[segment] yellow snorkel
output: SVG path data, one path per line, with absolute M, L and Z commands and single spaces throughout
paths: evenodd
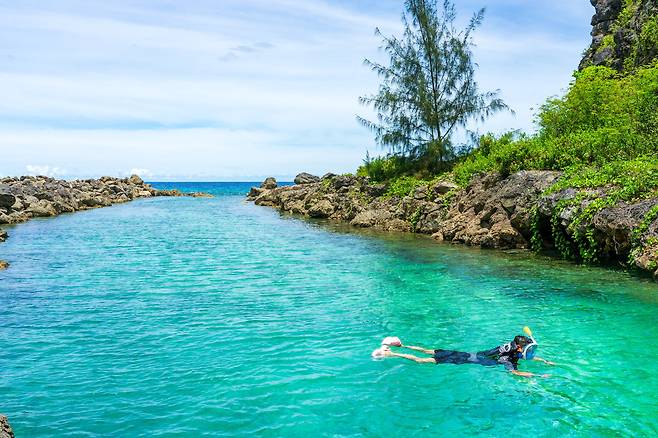
M 538 345 L 536 341 L 533 336 L 531 329 L 527 326 L 523 327 L 523 332 L 530 338 L 532 342 L 527 345 L 523 348 L 522 355 L 523 359 L 530 360 L 534 358 L 536 349 Z

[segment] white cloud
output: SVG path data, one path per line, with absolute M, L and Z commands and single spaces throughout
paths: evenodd
M 139 168 L 132 168 L 127 174 L 128 176 L 137 175 L 143 178 L 149 178 L 153 176 L 153 171 L 152 173 L 149 169 Z
M 49 162 L 48 171 L 68 169 L 68 176 L 118 175 L 130 168 L 152 172 L 149 179 L 167 175 L 178 178 L 242 179 L 254 174 L 259 179 L 270 174 L 293 175 L 300 170 L 350 172 L 359 165 L 366 149 L 376 153 L 371 134 L 357 124 L 353 115 L 370 113 L 356 103 L 358 96 L 377 90 L 378 77 L 361 65 L 363 58 L 381 58 L 373 28 L 378 25 L 387 34 L 398 32 L 401 2 L 340 2 L 343 6 L 320 0 L 240 0 L 173 2 L 159 0 L 98 2 L 63 0 L 56 2 L 25 1 L 0 3 L 0 148 L 3 152 L 0 173 L 21 174 L 29 163 Z M 522 0 L 507 0 L 491 4 L 485 26 L 476 33 L 481 89 L 500 88 L 508 104 L 517 111 L 517 118 L 504 115 L 491 120 L 482 130 L 531 129 L 532 108 L 564 87 L 588 39 L 590 11 L 578 25 L 583 28 L 582 41 L 560 28 L 522 27 L 509 22 L 522 20 L 522 14 L 541 6 L 542 13 L 566 11 L 571 19 L 582 11 L 569 7 L 573 0 L 559 2 L 543 0 L 530 6 Z M 503 23 L 488 19 L 503 10 L 509 8 L 521 12 Z M 479 2 L 466 2 L 466 9 Z
M 26 171 L 27 175 L 34 176 L 38 176 L 59 177 L 63 176 L 67 174 L 66 170 L 58 167 L 54 167 L 47 165 L 26 165 Z
M 32 157 L 37 156 L 52 163 L 49 169 L 60 169 L 58 176 L 67 178 L 96 177 L 104 175 L 126 175 L 125 157 L 130 157 L 130 162 L 138 165 L 130 171 L 148 170 L 150 180 L 172 179 L 177 180 L 221 180 L 228 181 L 251 180 L 262 180 L 264 176 L 274 176 L 281 180 L 289 180 L 302 170 L 321 175 L 329 171 L 338 172 L 351 172 L 365 154 L 365 148 L 348 146 L 341 148 L 330 142 L 311 148 L 287 145 L 284 138 L 270 132 L 254 130 L 234 131 L 223 129 L 196 128 L 192 129 L 124 130 L 67 130 L 59 129 L 35 131 L 28 129 L 5 130 L 0 136 L 0 150 L 12 150 L 0 164 L 0 174 L 17 174 L 23 171 L 18 164 Z M 66 164 L 68 173 L 61 169 Z M 271 145 L 263 149 L 262 144 Z M 76 166 L 67 166 L 73 162 Z

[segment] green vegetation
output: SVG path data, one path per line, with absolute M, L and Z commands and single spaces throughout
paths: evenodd
M 633 231 L 632 248 L 629 254 L 629 263 L 631 263 L 641 250 L 642 246 L 642 236 L 648 231 L 649 227 L 658 217 L 658 205 L 656 205 L 648 211 L 640 225 Z M 658 240 L 652 237 L 647 243 L 650 245 L 658 245 Z M 653 262 L 650 270 L 655 271 L 658 267 Z
M 401 38 L 384 36 L 377 28 L 376 32 L 382 39 L 382 46 L 391 60 L 387 66 L 365 59 L 365 63 L 383 79 L 377 94 L 360 98 L 362 104 L 372 106 L 377 113 L 377 121 L 372 121 L 359 117 L 359 121 L 374 132 L 379 145 L 390 150 L 393 156 L 414 162 L 416 170 L 434 172 L 444 170 L 455 157 L 456 149 L 452 142 L 453 132 L 473 120 L 482 120 L 494 113 L 508 108 L 495 92 L 480 93 L 475 78 L 475 65 L 472 59 L 472 33 L 482 24 L 484 9 L 474 14 L 464 31 L 455 27 L 456 13 L 452 1 L 444 0 L 439 8 L 438 0 L 406 0 L 403 18 L 404 31 Z
M 506 175 L 519 170 L 564 170 L 574 166 L 602 166 L 616 160 L 631 160 L 643 156 L 653 156 L 658 150 L 658 66 L 644 67 L 630 75 L 622 76 L 612 69 L 600 66 L 587 68 L 576 74 L 565 97 L 549 99 L 541 108 L 537 116 L 538 134 L 531 136 L 517 132 L 511 132 L 500 136 L 486 135 L 480 138 L 478 147 L 474 151 L 458 160 L 452 169 L 456 182 L 465 186 L 475 174 L 492 171 Z M 418 168 L 412 159 L 395 156 L 388 156 L 383 158 L 367 159 L 358 171 L 358 175 L 369 176 L 376 181 L 385 181 L 405 175 L 414 175 L 422 179 L 431 179 L 433 175 Z
M 388 181 L 406 175 L 414 174 L 418 170 L 414 160 L 400 156 L 392 155 L 385 157 L 381 157 L 371 158 L 367 155 L 363 165 L 358 168 L 357 173 L 358 176 L 369 176 L 373 181 L 378 182 Z
M 635 14 L 639 6 L 639 0 L 624 0 L 624 6 L 617 19 L 613 30 L 616 30 L 620 27 L 626 27 L 629 25 L 632 18 Z
M 630 201 L 658 196 L 658 89 L 658 66 L 648 66 L 624 77 L 608 67 L 589 67 L 575 74 L 568 92 L 563 97 L 549 99 L 541 108 L 537 116 L 538 132 L 531 136 L 515 131 L 500 136 L 488 135 L 482 136 L 476 149 L 456 162 L 452 170 L 453 179 L 463 187 L 477 174 L 494 171 L 506 175 L 521 170 L 560 170 L 566 173 L 545 195 L 568 188 L 580 189 L 576 197 L 559 201 L 551 219 L 551 239 L 563 257 L 588 263 L 601 262 L 604 255 L 589 224 L 594 215 L 603 208 L 614 206 L 623 201 Z M 413 162 L 394 156 L 383 158 L 367 159 L 358 174 L 368 175 L 379 181 L 389 181 L 388 196 L 409 196 L 417 187 L 431 183 L 432 175 L 413 170 Z M 540 234 L 539 215 L 536 208 L 531 211 L 533 227 L 532 247 L 540 250 L 544 236 Z M 658 209 L 652 209 L 636 232 L 633 244 L 636 252 L 640 245 L 641 236 L 658 214 Z M 568 229 L 563 229 L 560 217 L 566 209 L 570 210 L 571 218 Z
M 595 263 L 600 261 L 602 255 L 593 236 L 594 231 L 588 224 L 595 214 L 604 208 L 616 205 L 622 201 L 629 201 L 658 196 L 658 160 L 654 157 L 639 157 L 628 161 L 614 161 L 600 167 L 594 167 L 575 165 L 569 168 L 561 179 L 545 192 L 548 194 L 568 188 L 584 189 L 575 198 L 561 200 L 554 210 L 551 222 L 552 236 L 557 248 L 564 258 L 581 260 L 587 263 Z M 566 208 L 574 209 L 573 216 L 568 228 L 571 239 L 567 239 L 560 227 L 560 216 Z M 538 249 L 541 237 L 538 233 L 538 224 L 536 218 L 533 222 L 537 234 L 533 239 L 533 246 Z M 634 240 L 638 243 L 643 232 L 648 228 L 650 221 L 644 227 L 640 226 L 635 233 L 639 233 Z M 533 214 L 537 214 L 536 209 Z
M 539 132 L 531 137 L 516 133 L 510 133 L 497 137 L 488 135 L 481 138 L 479 147 L 454 167 L 455 180 L 461 184 L 467 183 L 474 174 L 490 171 L 496 171 L 505 174 L 524 169 L 553 170 L 563 170 L 575 166 L 603 166 L 613 161 L 630 160 L 643 156 L 654 156 L 658 149 L 658 67 L 643 68 L 631 75 L 623 76 L 608 67 L 589 67 L 577 73 L 565 97 L 549 99 L 542 107 L 537 117 Z
M 495 171 L 505 176 L 520 170 L 547 170 L 564 171 L 563 177 L 545 192 L 544 196 L 569 188 L 578 189 L 574 197 L 560 200 L 554 208 L 550 222 L 550 236 L 541 236 L 540 216 L 536 206 L 531 211 L 532 233 L 531 244 L 534 249 L 541 249 L 545 237 L 553 241 L 558 251 L 566 258 L 591 263 L 603 261 L 609 249 L 600 248 L 591 221 L 596 213 L 608 207 L 658 196 L 658 61 L 642 66 L 637 65 L 658 52 L 658 16 L 646 21 L 627 61 L 633 64 L 622 73 L 606 66 L 591 66 L 576 72 L 565 96 L 547 99 L 536 116 L 537 133 L 530 135 L 516 131 L 500 135 L 488 134 L 480 137 L 475 148 L 460 156 L 452 145 L 451 130 L 445 130 L 444 120 L 453 120 L 447 125 L 462 126 L 467 119 L 504 108 L 504 104 L 489 94 L 479 95 L 478 99 L 488 99 L 491 106 L 481 105 L 472 107 L 478 111 L 449 117 L 434 110 L 436 102 L 432 100 L 434 69 L 422 70 L 432 64 L 435 48 L 443 49 L 443 38 L 455 38 L 449 32 L 441 33 L 444 28 L 453 29 L 454 11 L 449 1 L 445 3 L 443 15 L 439 17 L 435 2 L 407 1 L 404 39 L 384 38 L 384 45 L 391 58 L 391 67 L 370 64 L 384 79 L 379 94 L 362 101 L 372 104 L 378 112 L 380 124 L 364 123 L 375 131 L 379 144 L 390 147 L 390 155 L 370 159 L 369 155 L 356 173 L 388 184 L 388 196 L 404 196 L 412 194 L 417 187 L 430 184 L 437 179 L 452 179 L 461 186 L 467 185 L 475 175 Z M 635 257 L 647 242 L 641 239 L 658 216 L 658 206 L 651 209 L 634 232 L 631 257 Z M 459 41 L 461 50 L 468 55 L 468 64 L 460 74 L 466 82 L 473 81 L 468 35 L 480 24 L 482 14 L 477 14 L 465 33 L 467 37 Z M 629 25 L 640 3 L 636 0 L 625 0 L 624 8 L 612 30 Z M 615 41 L 612 33 L 604 37 L 600 47 L 614 47 Z M 407 58 L 412 53 L 421 57 L 411 62 Z M 419 217 L 413 214 L 411 221 L 414 228 Z M 428 26 L 436 32 L 427 39 Z M 568 228 L 564 229 L 564 216 L 568 217 Z M 446 203 L 451 199 L 450 193 L 443 198 Z M 423 13 L 421 7 L 430 8 Z
M 422 214 L 422 208 L 418 207 L 411 216 L 409 220 L 410 223 L 414 232 L 417 230 L 418 221 L 419 221 Z
M 563 257 L 593 263 L 600 261 L 602 256 L 601 249 L 597 247 L 593 229 L 588 225 L 593 216 L 601 209 L 615 205 L 622 201 L 631 201 L 658 195 L 658 84 L 658 67 L 644 67 L 631 75 L 621 76 L 608 67 L 589 67 L 577 73 L 565 97 L 549 99 L 542 107 L 537 117 L 539 132 L 531 137 L 517 133 L 510 133 L 497 137 L 489 135 L 481 138 L 480 147 L 456 165 L 453 171 L 457 182 L 464 185 L 477 173 L 495 171 L 505 175 L 520 170 L 562 170 L 566 173 L 546 194 L 569 188 L 583 189 L 575 198 L 560 201 L 555 208 L 551 222 L 551 237 Z M 542 237 L 539 233 L 538 213 L 535 208 L 532 212 L 534 232 L 531 245 L 538 250 L 541 246 Z M 567 236 L 562 227 L 560 217 L 565 209 L 573 210 Z
M 658 55 L 658 17 L 653 16 L 642 23 L 642 27 L 637 36 L 629 40 L 631 43 L 629 52 L 625 54 L 623 68 L 626 72 L 630 72 L 636 69 L 651 59 Z M 641 1 L 637 0 L 624 0 L 624 5 L 618 17 L 612 26 L 609 34 L 605 35 L 596 51 L 600 51 L 606 48 L 610 48 L 615 49 L 617 44 L 613 35 L 620 33 L 634 32 L 632 20 L 637 16 Z
M 390 181 L 386 195 L 389 196 L 394 196 L 403 197 L 412 194 L 415 189 L 424 185 L 427 185 L 430 181 L 421 179 L 411 176 L 401 176 L 401 177 L 394 179 Z
M 658 54 L 658 17 L 654 17 L 644 23 L 636 44 L 631 54 L 625 63 L 625 68 L 629 69 L 634 67 L 643 60 L 654 55 Z
M 604 36 L 599 47 L 599 50 L 605 48 L 614 48 L 615 46 L 614 36 L 611 34 L 609 34 Z

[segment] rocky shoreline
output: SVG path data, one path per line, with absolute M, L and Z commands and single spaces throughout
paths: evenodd
M 587 237 L 598 250 L 600 263 L 614 263 L 648 272 L 658 279 L 658 219 L 646 221 L 648 212 L 658 204 L 658 198 L 646 199 L 632 203 L 622 203 L 599 210 L 586 222 L 574 223 L 577 214 L 598 198 L 605 197 L 606 190 L 566 189 L 547 194 L 547 190 L 560 179 L 561 172 L 543 171 L 521 171 L 508 176 L 490 173 L 477 177 L 466 187 L 461 188 L 449 181 L 438 181 L 417 188 L 407 196 L 388 196 L 386 184 L 372 183 L 367 177 L 327 174 L 321 178 L 304 173 L 295 178 L 295 185 L 279 187 L 273 178 L 266 179 L 261 186 L 252 188 L 248 196 L 257 205 L 274 207 L 278 210 L 314 218 L 323 218 L 349 222 L 352 226 L 393 231 L 413 232 L 431 235 L 436 240 L 497 249 L 529 249 L 533 246 L 551 250 L 557 247 L 576 250 L 572 241 L 574 234 L 587 229 Z M 579 202 L 570 202 L 568 208 L 563 208 L 564 204 L 574 200 Z
M 6 416 L 2 415 L 0 415 L 0 438 L 14 438 L 14 434 Z
M 127 178 L 102 177 L 98 179 L 94 179 L 67 181 L 41 176 L 33 176 L 11 177 L 0 179 L 0 225 L 15 224 L 23 222 L 35 217 L 45 217 L 56 216 L 60 214 L 108 206 L 141 198 L 160 196 L 176 196 L 207 197 L 212 196 L 204 193 L 183 193 L 177 190 L 158 190 L 145 183 L 138 175 Z M 0 228 L 0 242 L 5 241 L 8 235 L 6 231 Z M 0 260 L 0 270 L 5 269 L 9 266 L 7 262 Z

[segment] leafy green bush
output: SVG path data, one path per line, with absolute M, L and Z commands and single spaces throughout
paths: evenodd
M 495 171 L 507 174 L 521 169 L 562 170 L 575 165 L 602 166 L 616 160 L 632 160 L 638 157 L 655 155 L 658 151 L 658 66 L 643 68 L 628 76 L 621 76 L 610 68 L 598 66 L 587 68 L 575 74 L 569 90 L 564 97 L 549 99 L 541 108 L 537 118 L 539 133 L 532 137 L 511 133 L 496 137 L 488 135 L 481 138 L 479 147 L 455 166 L 454 172 L 457 182 L 466 184 L 475 173 Z
M 403 197 L 411 194 L 417 188 L 424 185 L 428 185 L 429 181 L 411 176 L 403 176 L 389 181 L 388 188 L 386 195 L 389 196 L 394 196 Z
M 627 161 L 613 161 L 601 167 L 590 167 L 579 165 L 574 166 L 566 170 L 564 176 L 554 185 L 546 193 L 551 193 L 568 188 L 591 188 L 606 187 L 613 188 L 607 196 L 613 196 L 623 200 L 631 200 L 653 195 L 658 188 L 658 157 L 643 156 Z
M 363 165 L 358 168 L 357 175 L 370 177 L 373 181 L 378 182 L 388 181 L 397 178 L 401 176 L 415 173 L 419 167 L 418 163 L 411 159 L 394 155 L 390 155 L 383 157 L 370 158 L 367 154 Z
M 395 157 L 380 157 L 370 158 L 369 154 L 367 153 L 362 165 L 357 170 L 356 175 L 370 177 L 373 181 L 381 181 L 395 173 Z
M 498 171 L 505 175 L 518 170 L 526 168 L 536 148 L 532 144 L 535 140 L 515 131 L 498 137 L 488 134 L 480 138 L 479 145 L 473 152 L 461 160 L 453 169 L 455 180 L 459 185 L 466 185 L 473 175 L 490 171 Z

